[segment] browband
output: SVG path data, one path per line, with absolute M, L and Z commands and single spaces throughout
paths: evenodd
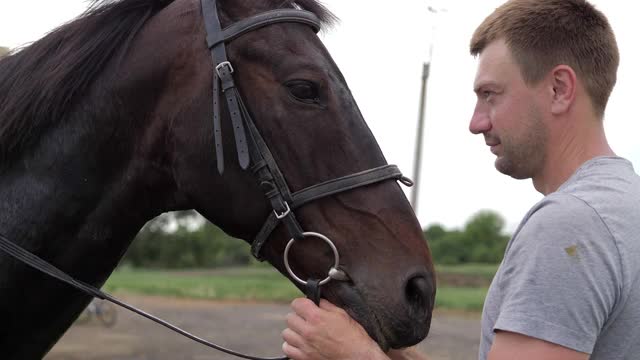
M 320 30 L 320 21 L 315 14 L 304 10 L 290 9 L 280 9 L 278 10 L 271 10 L 239 21 L 223 29 L 221 32 L 209 34 L 207 37 L 207 41 L 209 48 L 213 47 L 223 42 L 229 42 L 243 34 L 271 24 L 280 22 L 305 24 L 311 26 L 316 33 Z

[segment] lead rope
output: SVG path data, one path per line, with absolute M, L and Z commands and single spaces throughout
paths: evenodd
M 320 284 L 320 280 L 316 279 L 308 279 L 305 288 L 305 293 L 308 299 L 312 300 L 318 307 L 320 305 L 319 304 L 321 296 Z
M 220 346 L 188 332 L 164 320 L 154 316 L 148 313 L 122 301 L 102 291 L 95 287 L 78 280 L 70 276 L 61 270 L 36 255 L 31 253 L 18 245 L 10 241 L 0 233 L 0 249 L 25 264 L 41 272 L 59 280 L 93 297 L 108 301 L 112 303 L 144 317 L 165 327 L 177 333 L 201 344 L 225 353 L 241 358 L 252 360 L 286 360 L 290 358 L 286 357 L 259 357 L 243 354 Z

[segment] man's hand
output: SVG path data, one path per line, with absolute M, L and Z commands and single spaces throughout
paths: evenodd
M 282 335 L 284 340 L 283 349 L 285 355 L 295 360 L 376 360 L 389 359 L 369 336 L 359 323 L 354 320 L 342 309 L 322 299 L 318 308 L 311 300 L 300 298 L 295 300 L 290 304 L 294 312 L 288 314 L 286 319 L 288 328 L 283 331 Z

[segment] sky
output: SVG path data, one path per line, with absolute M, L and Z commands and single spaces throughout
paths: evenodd
M 543 196 L 535 191 L 530 180 L 515 180 L 497 172 L 494 167 L 494 157 L 484 143 L 483 136 L 473 136 L 468 130 L 468 123 L 476 102 L 472 87 L 477 62 L 468 52 L 469 39 L 474 30 L 503 0 L 402 0 L 402 6 L 389 6 L 394 2 L 378 0 L 323 0 L 324 4 L 338 16 L 340 22 L 331 29 L 321 32 L 320 36 L 343 73 L 366 120 L 389 162 L 398 165 L 405 175 L 412 177 L 423 63 L 431 60 L 431 70 L 428 82 L 419 195 L 417 214 L 423 227 L 437 223 L 449 229 L 460 228 L 479 210 L 494 210 L 505 218 L 507 231 L 513 231 L 523 216 Z M 640 97 L 635 90 L 640 81 L 640 48 L 635 37 L 639 33 L 636 17 L 628 15 L 638 6 L 631 2 L 616 0 L 591 0 L 593 4 L 607 15 L 616 35 L 621 56 L 617 85 L 612 94 L 605 115 L 605 128 L 610 144 L 616 153 L 632 161 L 636 170 L 640 169 L 640 142 L 638 138 L 640 123 L 633 107 Z M 0 46 L 14 47 L 36 40 L 52 29 L 80 14 L 89 3 L 84 0 L 0 0 Z M 429 5 L 438 10 L 437 15 L 428 11 Z M 411 189 L 404 189 L 409 197 Z

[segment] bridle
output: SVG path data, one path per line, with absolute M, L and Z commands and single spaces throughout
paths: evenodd
M 294 242 L 302 240 L 306 237 L 315 237 L 323 240 L 332 248 L 335 259 L 334 267 L 330 271 L 332 275 L 320 281 L 321 285 L 333 278 L 343 280 L 345 275 L 338 268 L 338 252 L 330 239 L 319 233 L 303 231 L 293 211 L 303 205 L 315 200 L 359 187 L 387 180 L 398 180 L 409 186 L 413 185 L 410 179 L 405 178 L 395 165 L 386 165 L 323 182 L 292 193 L 269 149 L 257 128 L 239 93 L 232 76 L 234 69 L 227 57 L 225 44 L 243 34 L 265 26 L 277 23 L 301 23 L 309 26 L 317 33 L 320 28 L 320 21 L 312 12 L 295 9 L 283 9 L 270 11 L 239 21 L 224 29 L 221 28 L 215 0 L 201 0 L 207 36 L 207 41 L 214 64 L 213 79 L 214 135 L 218 170 L 221 175 L 224 171 L 224 162 L 219 99 L 221 90 L 227 103 L 234 132 L 237 156 L 240 167 L 245 170 L 249 168 L 256 177 L 273 210 L 252 243 L 252 253 L 256 258 L 261 259 L 261 249 L 272 232 L 281 221 L 285 224 L 291 238 L 286 247 L 284 259 L 287 270 L 294 280 L 304 285 L 309 285 L 293 273 L 288 262 L 289 250 Z
M 344 281 L 349 279 L 347 274 L 339 268 L 339 253 L 333 242 L 323 234 L 315 232 L 305 232 L 295 217 L 294 210 L 312 201 L 356 188 L 388 180 L 397 180 L 408 186 L 414 185 L 409 178 L 404 177 L 395 165 L 386 165 L 323 182 L 292 193 L 263 138 L 254 123 L 240 95 L 233 79 L 234 68 L 227 57 L 225 44 L 248 32 L 276 23 L 301 23 L 309 26 L 317 33 L 320 28 L 320 21 L 312 12 L 296 9 L 284 9 L 268 11 L 239 21 L 223 29 L 220 24 L 216 0 L 200 0 L 207 34 L 206 40 L 214 63 L 213 80 L 213 110 L 215 151 L 218 171 L 222 175 L 224 171 L 224 164 L 220 109 L 220 91 L 224 96 L 232 123 L 238 161 L 243 170 L 251 169 L 273 210 L 252 242 L 252 254 L 261 261 L 261 250 L 270 235 L 280 222 L 284 223 L 291 238 L 285 247 L 284 264 L 292 279 L 304 286 L 306 295 L 318 304 L 320 297 L 320 286 L 332 280 Z M 255 360 L 281 360 L 287 357 L 263 358 L 242 354 L 225 348 L 193 335 L 165 321 L 123 302 L 112 296 L 90 285 L 75 279 L 42 259 L 10 241 L 0 234 L 0 249 L 28 265 L 48 275 L 58 279 L 94 297 L 111 302 L 160 324 L 201 344 L 238 357 Z M 293 244 L 306 238 L 317 238 L 327 243 L 334 255 L 334 264 L 329 270 L 326 278 L 304 280 L 296 275 L 289 265 L 288 255 Z

